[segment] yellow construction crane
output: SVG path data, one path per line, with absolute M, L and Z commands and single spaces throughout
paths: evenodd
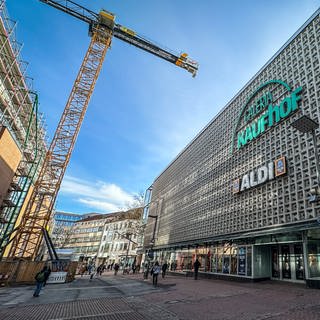
M 23 258 L 34 259 L 38 256 L 41 245 L 44 230 L 47 226 L 66 169 L 85 114 L 92 93 L 103 63 L 107 50 L 110 46 L 112 38 L 115 37 L 168 61 L 186 70 L 195 76 L 198 69 L 198 63 L 188 58 L 186 53 L 177 55 L 156 45 L 140 36 L 130 29 L 115 23 L 115 15 L 103 9 L 98 14 L 71 1 L 65 0 L 61 1 L 39 0 L 42 2 L 77 18 L 89 24 L 89 34 L 91 38 L 90 44 L 81 66 L 65 108 L 52 141 L 45 158 L 41 171 L 29 197 L 21 222 L 13 231 L 10 238 L 11 245 L 6 256 L 10 258 Z

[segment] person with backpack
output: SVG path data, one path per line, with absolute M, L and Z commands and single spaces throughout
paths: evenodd
M 45 274 L 45 280 L 43 284 L 43 286 L 44 288 L 46 284 L 49 277 L 51 273 L 51 269 L 50 266 L 49 266 L 46 271 Z
M 161 269 L 159 265 L 158 261 L 156 261 L 152 269 L 153 283 L 154 286 L 157 286 L 158 278 L 158 276 L 161 271 Z
M 36 282 L 36 288 L 33 295 L 35 297 L 39 297 L 39 294 L 47 278 L 47 274 L 49 273 L 48 268 L 47 266 L 44 266 L 42 270 L 36 274 L 35 278 Z
M 117 275 L 119 268 L 120 267 L 118 263 L 117 262 L 114 266 L 114 275 Z

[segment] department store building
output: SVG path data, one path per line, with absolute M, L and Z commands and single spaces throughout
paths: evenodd
M 320 272 L 320 202 L 317 195 L 310 197 L 311 190 L 318 185 L 317 172 L 317 155 L 315 151 L 319 152 L 320 132 L 317 125 L 320 121 L 320 12 L 319 9 L 261 69 L 248 83 L 166 168 L 155 180 L 150 188 L 150 198 L 146 207 L 147 223 L 144 246 L 151 259 L 170 262 L 170 269 L 189 271 L 197 257 L 201 261 L 200 275 L 208 277 L 229 277 L 251 280 L 271 279 L 307 283 L 311 286 L 319 286 Z M 307 116 L 316 127 L 309 133 L 304 133 L 293 124 L 303 116 Z

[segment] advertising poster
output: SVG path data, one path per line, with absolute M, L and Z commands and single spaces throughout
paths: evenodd
M 238 268 L 238 274 L 241 275 L 246 275 L 246 248 L 244 247 L 239 247 L 239 251 Z

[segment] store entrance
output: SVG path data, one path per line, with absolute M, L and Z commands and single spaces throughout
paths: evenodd
M 272 278 L 274 279 L 292 281 L 299 281 L 304 280 L 304 274 L 305 270 L 303 255 L 303 248 L 302 243 L 295 243 L 293 244 L 281 244 L 271 247 Z

